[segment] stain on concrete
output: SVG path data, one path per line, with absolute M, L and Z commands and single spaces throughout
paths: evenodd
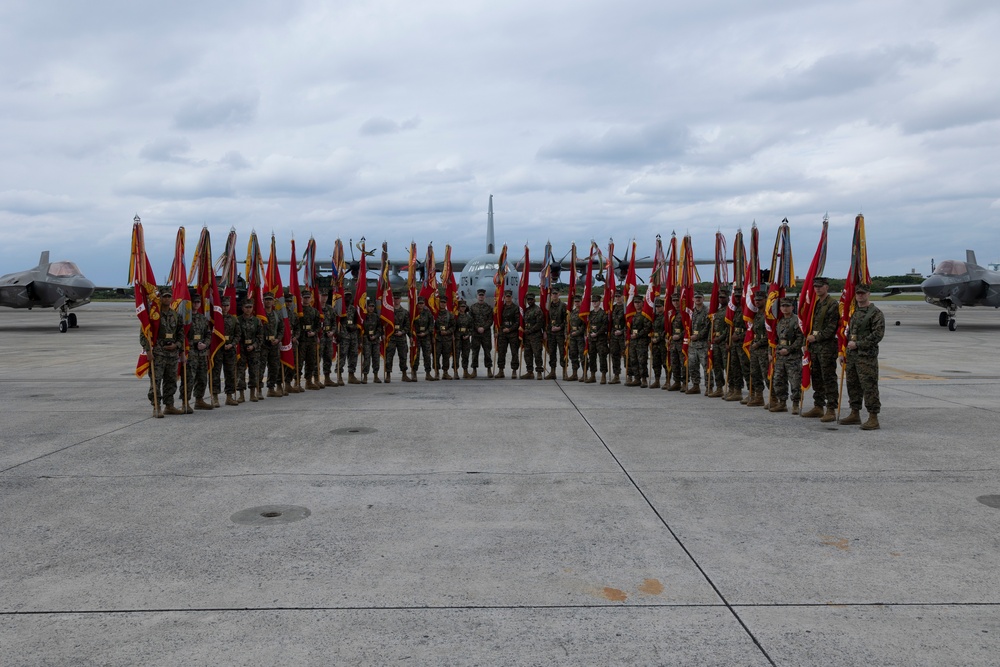
M 850 549 L 848 538 L 838 538 L 834 536 L 820 535 L 821 544 L 825 546 L 832 546 L 840 550 L 847 551 Z
M 663 584 L 657 579 L 645 579 L 638 589 L 642 593 L 650 595 L 661 595 L 664 590 Z

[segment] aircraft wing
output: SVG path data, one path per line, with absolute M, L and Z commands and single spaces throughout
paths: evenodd
M 887 292 L 881 296 L 888 297 L 906 293 L 922 293 L 921 284 L 906 284 L 904 285 L 895 285 L 887 286 Z

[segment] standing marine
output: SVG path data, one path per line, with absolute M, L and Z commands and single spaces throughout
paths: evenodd
M 666 388 L 669 384 L 669 373 L 667 363 L 667 351 L 665 337 L 665 320 L 664 301 L 662 297 L 657 297 L 654 302 L 654 315 L 649 336 L 650 344 L 650 355 L 652 370 L 652 380 L 649 384 L 650 389 L 661 388 L 661 373 L 665 374 L 662 387 Z M 642 317 L 641 313 L 637 313 L 636 317 Z
M 251 403 L 259 400 L 258 391 L 260 376 L 260 357 L 263 340 L 263 324 L 254 312 L 253 294 L 248 293 L 242 305 L 242 311 L 239 321 L 240 356 L 237 365 L 239 400 L 240 404 L 246 401 L 245 391 L 249 388 Z
M 393 293 L 395 306 L 394 313 L 394 328 L 393 333 L 386 342 L 385 377 L 385 383 L 390 383 L 394 357 L 398 357 L 403 382 L 409 382 L 411 378 L 407 375 L 408 353 L 407 339 L 410 331 L 408 309 L 403 307 L 400 301 L 402 292 L 397 291 Z
M 751 324 L 752 336 L 749 355 L 750 371 L 750 389 L 751 395 L 746 405 L 750 407 L 756 407 L 765 406 L 763 395 L 767 383 L 770 352 L 769 343 L 766 328 L 766 315 L 765 306 L 767 294 L 766 290 L 761 289 L 755 295 L 755 304 L 757 311 Z
M 213 408 L 212 404 L 204 400 L 208 382 L 208 365 L 213 329 L 210 321 L 201 310 L 202 298 L 200 293 L 196 292 L 191 297 L 193 315 L 188 334 L 189 348 L 189 356 L 187 365 L 188 379 L 187 387 L 189 403 L 191 398 L 195 398 L 194 409 L 209 410 Z
M 212 384 L 213 406 L 219 407 L 218 397 L 222 388 L 222 376 L 224 371 L 226 406 L 235 406 L 239 404 L 235 398 L 236 384 L 236 371 L 238 351 L 239 319 L 230 312 L 231 300 L 230 296 L 221 296 L 221 304 L 223 313 L 224 337 L 224 343 L 214 358 L 212 373 Z
M 590 352 L 589 365 L 590 376 L 586 382 L 591 383 L 596 382 L 596 373 L 599 362 L 601 373 L 600 385 L 607 384 L 609 345 L 608 347 L 609 315 L 601 306 L 602 300 L 595 292 L 592 296 L 590 315 L 588 322 L 588 344 Z
M 471 377 L 476 377 L 477 373 L 480 349 L 482 350 L 488 378 L 493 378 L 493 365 L 491 354 L 493 344 L 492 331 L 494 316 L 494 310 L 485 302 L 486 289 L 478 289 L 476 302 L 471 305 L 470 312 L 473 322 L 473 329 L 470 337 L 472 357 L 471 362 L 472 368 Z
M 353 303 L 353 296 L 347 292 L 342 299 L 343 306 L 338 325 L 338 349 L 337 386 L 344 386 L 343 373 L 346 362 L 349 375 L 348 384 L 361 384 L 356 374 L 357 370 L 357 360 L 359 344 L 359 330 L 357 320 L 357 310 Z
M 299 348 L 302 360 L 302 365 L 304 370 L 305 386 L 306 390 L 318 390 L 322 388 L 319 379 L 319 339 L 322 334 L 322 321 L 319 311 L 313 306 L 311 291 L 302 291 L 302 315 L 300 319 L 300 329 Z
M 179 354 L 183 344 L 183 324 L 177 312 L 171 309 L 172 291 L 168 288 L 162 288 L 159 293 L 160 297 L 160 315 L 157 338 L 154 342 L 151 351 L 149 342 L 144 335 L 140 333 L 140 343 L 149 358 L 150 367 L 150 386 L 147 396 L 154 409 L 156 417 L 162 417 L 166 414 L 177 415 L 185 413 L 174 406 L 174 398 L 177 391 L 177 367 Z
M 780 302 L 781 317 L 776 324 L 776 334 L 777 344 L 775 348 L 774 368 L 770 391 L 777 399 L 769 409 L 773 412 L 787 412 L 787 402 L 790 393 L 792 402 L 792 414 L 799 414 L 801 387 L 802 351 L 804 336 L 799 326 L 797 315 L 793 311 L 793 300 L 785 296 Z
M 711 344 L 710 354 L 712 362 L 712 373 L 714 381 L 714 389 L 708 396 L 714 398 L 721 398 L 725 396 L 723 388 L 726 382 L 726 373 L 729 356 L 730 328 L 725 319 L 727 308 L 728 295 L 727 290 L 721 288 L 720 292 L 719 306 L 716 312 L 711 315 L 711 332 L 710 336 Z
M 649 339 L 651 330 L 651 320 L 641 314 L 643 300 L 643 296 L 636 294 L 633 298 L 633 302 L 636 308 L 636 313 L 632 320 L 631 330 L 628 347 L 628 367 L 627 372 L 629 379 L 624 386 L 647 388 Z
M 868 418 L 861 426 L 862 430 L 873 430 L 881 428 L 877 417 L 881 409 L 878 384 L 878 364 L 879 344 L 885 335 L 885 321 L 883 312 L 870 302 L 870 285 L 860 285 L 855 288 L 856 307 L 849 324 L 845 366 L 845 376 L 851 412 L 848 416 L 840 420 L 840 424 L 848 425 L 859 424 L 862 401 L 868 412 Z
M 809 331 L 806 337 L 806 344 L 810 353 L 810 372 L 814 405 L 810 410 L 802 412 L 801 416 L 807 418 L 819 418 L 823 422 L 833 422 L 836 418 L 836 407 L 838 392 L 836 363 L 838 358 L 837 339 L 837 330 L 839 319 L 839 302 L 829 295 L 829 280 L 825 277 L 816 277 L 813 281 L 816 297 L 811 323 L 805 323 Z
M 610 315 L 610 327 L 609 348 L 613 377 L 608 384 L 619 384 L 623 356 L 626 349 L 626 339 L 627 329 L 623 295 L 620 289 L 614 293 L 614 303 Z
M 369 371 L 371 369 L 374 383 L 382 383 L 379 374 L 379 365 L 381 344 L 384 334 L 384 326 L 380 317 L 376 312 L 376 305 L 375 301 L 369 301 L 366 306 L 366 312 L 361 339 L 362 354 L 361 383 L 366 385 Z
M 683 347 L 684 329 L 683 314 L 679 294 L 671 294 L 671 310 L 673 314 L 667 326 L 667 334 L 669 338 L 667 343 L 668 365 L 672 381 L 667 387 L 667 391 L 685 391 L 685 374 Z
M 567 380 L 567 361 L 565 353 L 565 339 L 568 320 L 567 306 L 560 300 L 560 291 L 553 286 L 550 293 L 550 300 L 548 308 L 548 329 L 546 333 L 547 343 L 548 360 L 550 371 L 546 378 L 554 380 L 557 361 L 562 368 L 562 380 Z
M 442 307 L 438 314 L 435 324 L 435 332 L 436 360 L 438 364 L 435 368 L 435 380 L 440 376 L 443 369 L 443 380 L 449 380 L 453 379 L 450 373 L 453 358 L 455 330 L 455 317 L 446 307 Z M 454 379 L 458 379 L 457 371 Z
M 586 332 L 586 324 L 580 316 L 580 297 L 571 293 L 570 298 L 571 309 L 568 319 L 569 339 L 568 352 L 572 373 L 569 378 L 570 381 L 583 381 L 586 377 L 586 369 L 582 378 L 578 374 L 578 369 L 584 361 L 584 347 Z
M 525 370 L 521 377 L 526 380 L 534 377 L 539 380 L 543 380 L 543 350 L 544 312 L 535 304 L 535 294 L 526 294 L 526 306 L 524 314 L 524 330 L 523 343 Z M 535 375 L 531 374 L 534 366 Z
M 520 315 L 519 308 L 513 302 L 512 290 L 506 290 L 501 308 L 499 329 L 497 337 L 497 363 L 498 369 L 495 379 L 503 379 L 506 362 L 506 356 L 509 350 L 511 357 L 512 379 L 517 379 L 517 373 L 519 366 L 520 343 L 519 334 Z
M 425 370 L 425 379 L 429 381 L 436 380 L 431 373 L 433 364 L 433 343 L 435 320 L 434 316 L 424 297 L 419 296 L 417 300 L 418 313 L 414 321 L 415 346 L 419 348 L 415 356 L 413 364 L 413 377 L 415 381 L 421 353 L 422 353 Z
M 694 296 L 694 307 L 691 313 L 691 320 L 687 362 L 688 372 L 688 379 L 691 385 L 685 393 L 695 395 L 700 393 L 700 383 L 703 370 L 706 374 L 706 383 L 707 385 L 708 352 L 710 328 L 710 314 L 704 303 L 704 295 L 697 292 Z
M 469 372 L 470 351 L 472 350 L 474 333 L 476 329 L 474 319 L 468 308 L 467 302 L 461 298 L 458 302 L 458 314 L 456 318 L 456 339 L 457 349 L 456 356 L 460 358 L 462 369 L 462 379 L 470 379 L 475 377 L 475 363 L 473 367 L 473 373 Z

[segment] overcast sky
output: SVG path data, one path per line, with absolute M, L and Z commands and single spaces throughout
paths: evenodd
M 789 218 L 797 274 L 807 271 L 825 212 L 831 217 L 828 275 L 845 276 L 855 213 L 865 213 L 872 273 L 929 272 L 930 258 L 964 257 L 965 247 L 975 248 L 981 263 L 1000 260 L 1000 84 L 1000 5 L 995 0 L 819 2 L 776 0 L 463 1 L 68 2 L 6 0 L 0 7 L 0 111 L 3 154 L 0 188 L 0 274 L 29 267 L 45 248 L 57 259 L 72 259 L 98 284 L 126 284 L 132 217 L 140 214 L 157 277 L 165 278 L 178 225 L 188 229 L 188 261 L 204 224 L 212 231 L 215 254 L 221 252 L 229 227 L 238 229 L 241 255 L 254 228 L 266 250 L 272 230 L 284 259 L 292 234 L 301 248 L 312 235 L 327 258 L 337 237 L 389 242 L 392 256 L 404 257 L 410 240 L 466 258 L 483 252 L 488 196 L 494 194 L 498 244 L 508 242 L 515 257 L 527 241 L 537 258 L 549 238 L 560 256 L 572 242 L 626 245 L 634 235 L 644 256 L 652 253 L 656 234 L 691 233 L 696 256 L 710 258 L 717 229 L 728 239 L 757 221 L 766 265 L 780 219 Z

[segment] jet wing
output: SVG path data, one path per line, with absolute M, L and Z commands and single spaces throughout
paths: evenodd
M 921 284 L 906 284 L 904 285 L 895 285 L 887 286 L 887 292 L 881 296 L 888 297 L 906 293 L 922 293 Z

